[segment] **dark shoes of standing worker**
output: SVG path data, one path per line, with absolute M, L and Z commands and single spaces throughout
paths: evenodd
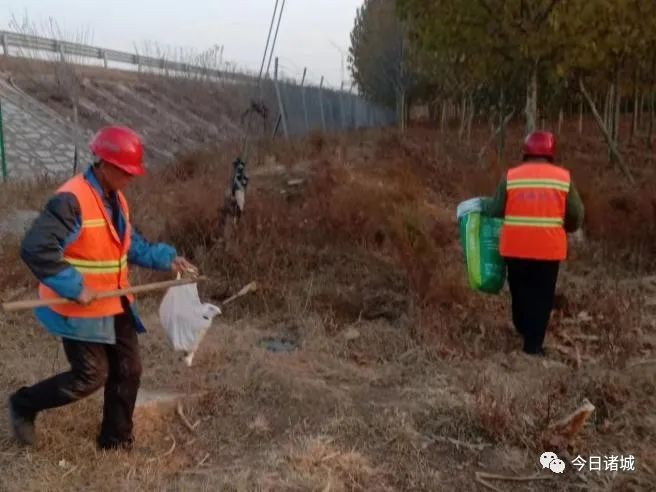
M 31 446 L 35 444 L 35 425 L 34 423 L 36 416 L 35 414 L 22 414 L 15 406 L 12 395 L 9 399 L 7 405 L 8 405 L 9 421 L 14 438 L 22 445 Z
M 546 350 L 542 347 L 537 348 L 525 346 L 524 348 L 524 352 L 528 355 L 539 357 L 546 357 Z
M 109 451 L 117 450 L 118 451 L 132 451 L 134 444 L 134 439 L 131 437 L 125 440 L 118 440 L 111 438 L 107 438 L 101 435 L 97 439 L 97 445 L 100 450 Z

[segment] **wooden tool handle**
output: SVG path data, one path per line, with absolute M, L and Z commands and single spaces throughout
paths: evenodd
M 95 299 L 102 299 L 115 297 L 119 297 L 124 295 L 137 294 L 154 291 L 167 289 L 171 287 L 180 286 L 207 280 L 207 278 L 202 276 L 196 278 L 180 279 L 153 283 L 135 286 L 129 288 L 103 292 L 98 295 Z M 2 307 L 5 312 L 19 311 L 41 307 L 66 304 L 76 302 L 65 298 L 54 298 L 52 299 L 44 299 L 19 301 L 3 303 Z
M 221 306 L 225 306 L 231 303 L 237 299 L 257 290 L 257 282 L 253 281 L 242 288 L 239 292 L 225 300 L 221 302 Z

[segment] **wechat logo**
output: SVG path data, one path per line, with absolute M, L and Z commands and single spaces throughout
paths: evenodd
M 550 469 L 553 473 L 560 474 L 564 473 L 565 467 L 565 462 L 558 457 L 555 453 L 551 452 L 544 452 L 540 457 L 540 464 L 542 465 L 543 469 L 546 468 Z

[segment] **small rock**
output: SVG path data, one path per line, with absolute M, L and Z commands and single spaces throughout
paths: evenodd
M 299 348 L 299 343 L 295 340 L 290 338 L 282 337 L 266 337 L 258 340 L 258 346 L 267 350 L 270 352 L 278 353 L 281 352 L 291 352 Z
M 139 390 L 135 406 L 138 408 L 143 407 L 156 406 L 169 404 L 170 405 L 174 404 L 181 400 L 186 395 L 179 393 L 175 393 L 162 390 L 149 390 L 143 388 Z
M 359 331 L 354 328 L 350 328 L 345 331 L 343 335 L 346 340 L 348 341 L 352 341 L 358 339 L 361 335 Z

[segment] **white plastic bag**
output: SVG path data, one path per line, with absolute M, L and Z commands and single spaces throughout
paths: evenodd
M 482 212 L 483 208 L 483 197 L 476 197 L 464 201 L 460 203 L 457 207 L 457 218 L 458 220 L 462 218 L 466 215 L 471 213 Z
M 220 308 L 212 304 L 201 303 L 198 292 L 196 283 L 169 288 L 160 304 L 159 313 L 160 321 L 170 343 L 175 351 L 185 351 L 184 359 L 187 366 L 191 366 L 195 352 L 210 326 L 214 317 L 222 312 Z

